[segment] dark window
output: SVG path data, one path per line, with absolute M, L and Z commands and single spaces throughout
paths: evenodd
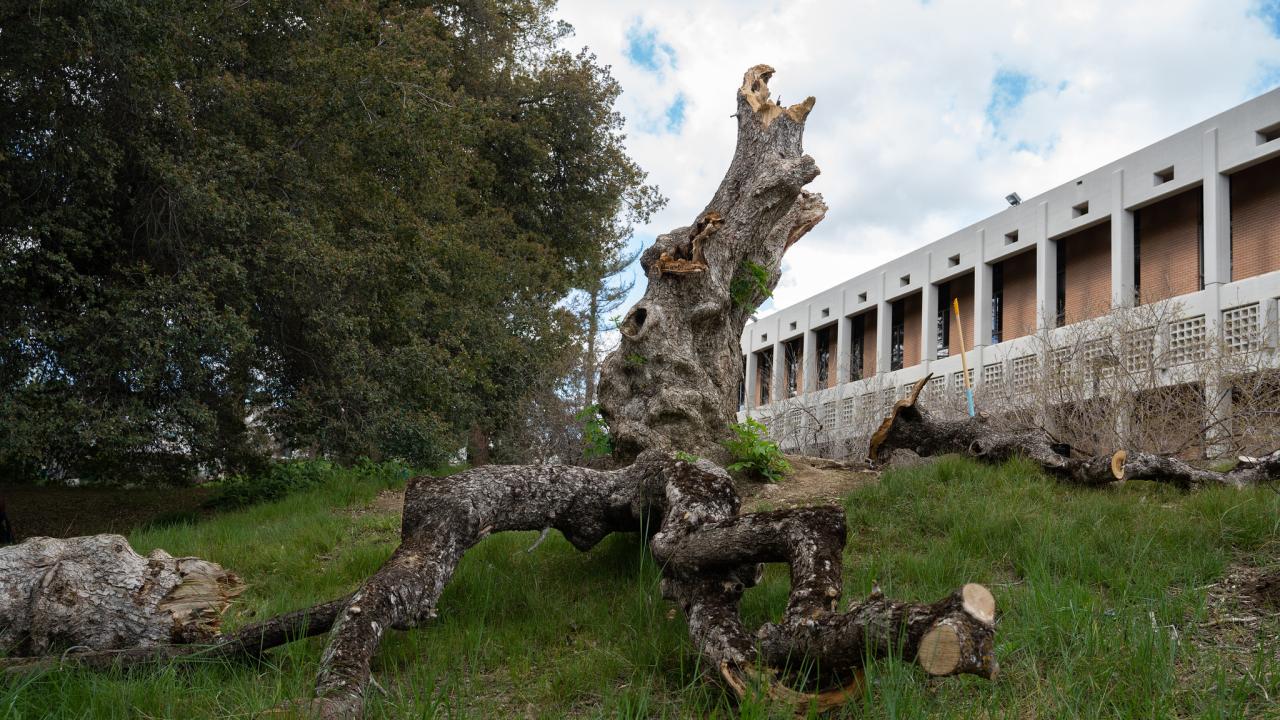
M 945 358 L 949 356 L 949 317 L 951 301 L 950 283 L 945 283 L 937 287 L 937 299 L 936 354 L 936 358 Z
M 894 371 L 903 369 L 904 355 L 905 325 L 905 303 L 902 299 L 892 303 L 891 336 L 890 370 Z
M 859 315 L 852 318 L 851 350 L 850 367 L 850 381 L 856 381 L 862 379 L 863 375 L 865 346 L 865 315 Z
M 1065 246 L 1061 241 L 1054 243 L 1056 250 L 1056 318 L 1055 327 L 1063 327 L 1066 323 L 1066 272 L 1067 262 Z
M 1003 263 L 997 263 L 992 266 L 991 326 L 991 344 L 997 344 L 1002 341 L 1003 321 Z
M 1141 211 L 1133 213 L 1134 235 L 1134 304 L 1137 305 L 1141 304 L 1141 295 L 1140 291 L 1141 281 L 1141 219 L 1143 213 Z
M 803 360 L 802 340 L 794 340 L 784 343 L 785 378 L 787 397 L 795 397 L 801 389 L 799 385 L 801 368 Z
M 1203 201 L 1201 201 L 1197 219 L 1197 244 L 1198 266 L 1198 287 L 1201 291 L 1205 288 L 1204 267 L 1204 222 Z
M 817 330 L 815 339 L 816 363 L 816 389 L 826 389 L 829 385 L 829 365 L 832 343 L 833 325 Z
M 757 353 L 757 384 L 759 388 L 759 403 L 764 404 L 771 402 L 771 383 L 773 371 L 772 365 L 773 361 L 773 355 L 772 350 L 767 350 L 762 352 Z

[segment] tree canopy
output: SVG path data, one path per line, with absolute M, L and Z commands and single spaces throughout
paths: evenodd
M 369 3 L 350 0 L 232 3 L 152 0 L 4 3 L 0 16 L 0 372 L 0 466 L 11 473 L 135 480 L 247 469 L 276 446 L 342 458 L 398 456 L 415 463 L 436 463 L 462 445 L 468 427 L 499 427 L 572 351 L 575 326 L 563 299 L 617 242 L 619 224 L 645 219 L 661 200 L 623 148 L 616 83 L 592 55 L 560 49 L 569 28 L 552 17 L 552 3 L 541 0 Z

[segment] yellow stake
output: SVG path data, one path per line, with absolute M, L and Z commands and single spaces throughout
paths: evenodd
M 957 330 L 961 347 L 962 375 L 967 397 L 969 416 L 974 417 L 976 413 L 975 411 L 974 396 L 969 377 L 963 328 L 958 301 L 958 298 L 953 298 L 953 309 L 957 322 Z

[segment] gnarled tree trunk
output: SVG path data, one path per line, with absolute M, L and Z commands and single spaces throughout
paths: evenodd
M 802 189 L 819 172 L 800 144 L 811 99 L 785 110 L 768 99 L 769 66 L 748 69 L 738 95 L 738 143 L 730 169 L 712 200 L 692 225 L 662 236 L 641 258 L 650 283 L 643 299 L 625 316 L 621 346 L 605 361 L 598 394 L 621 460 L 635 460 L 621 469 L 601 470 L 568 466 L 484 466 L 446 478 L 415 478 L 406 490 L 401 543 L 390 559 L 351 596 L 246 629 L 214 647 L 213 652 L 255 652 L 302 635 L 330 631 L 313 699 L 302 703 L 310 714 L 331 718 L 359 716 L 373 658 L 387 629 L 411 627 L 435 618 L 437 602 L 465 551 L 492 532 L 556 528 L 577 549 L 587 551 L 613 532 L 653 531 L 650 548 L 663 569 L 662 592 L 685 612 L 692 642 L 707 666 L 739 694 L 758 688 L 789 702 L 840 703 L 864 660 L 898 651 L 933 675 L 971 673 L 993 678 L 994 599 L 984 587 L 969 584 L 935 604 L 892 603 L 878 592 L 840 612 L 845 519 L 838 507 L 806 508 L 740 515 L 740 499 L 729 474 L 709 460 L 680 461 L 672 450 L 713 457 L 732 417 L 741 368 L 738 340 L 748 315 L 777 283 L 783 252 L 824 216 L 821 198 Z M 741 621 L 738 602 L 768 561 L 789 564 L 792 589 L 782 619 L 751 631 Z M 815 665 L 828 692 L 812 695 L 788 688 L 776 672 L 804 661 Z M 94 663 L 109 661 L 100 654 L 84 658 Z

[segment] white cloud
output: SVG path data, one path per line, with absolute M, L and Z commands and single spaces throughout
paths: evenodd
M 770 88 L 785 104 L 817 96 L 806 130 L 806 148 L 824 172 L 810 187 L 823 193 L 831 210 L 826 220 L 789 252 L 774 303 L 783 307 L 999 210 L 1010 190 L 1029 197 L 1231 107 L 1280 80 L 1275 70 L 1280 40 L 1245 0 L 1168 0 L 1128 3 L 1079 0 L 1070 3 L 874 0 L 859 2 L 729 2 L 564 0 L 559 13 L 578 30 L 570 47 L 589 46 L 612 70 L 624 89 L 619 108 L 628 119 L 628 149 L 671 202 L 637 237 L 640 241 L 693 221 L 717 185 L 732 153 L 734 94 L 745 68 L 764 61 L 778 69 Z M 994 79 L 1001 69 L 1029 77 L 1026 94 L 1001 114 L 999 135 L 987 114 Z M 658 73 L 627 60 L 628 30 L 640 26 L 675 57 Z M 657 120 L 683 95 L 683 121 L 677 129 Z

